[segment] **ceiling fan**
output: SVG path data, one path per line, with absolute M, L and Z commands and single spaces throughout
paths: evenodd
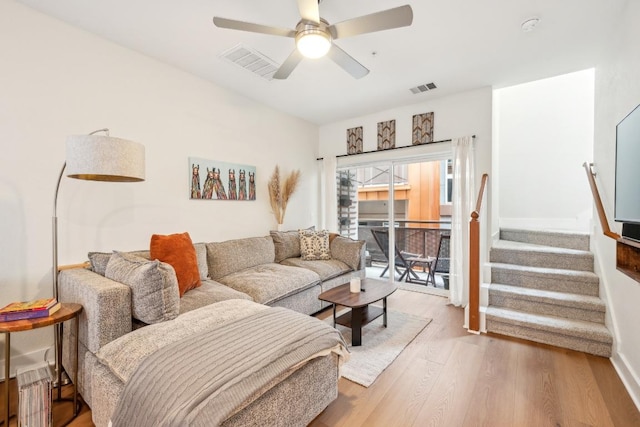
M 297 0 L 301 18 L 294 29 L 275 27 L 235 20 L 218 17 L 212 18 L 216 27 L 294 38 L 297 47 L 274 74 L 273 79 L 286 79 L 304 57 L 313 58 L 318 58 L 326 55 L 355 78 L 361 78 L 368 74 L 369 70 L 332 42 L 338 39 L 368 33 L 412 25 L 413 13 L 410 5 L 406 5 L 347 20 L 331 25 L 319 16 L 319 0 Z

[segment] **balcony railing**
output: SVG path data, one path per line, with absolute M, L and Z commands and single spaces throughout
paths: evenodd
M 436 257 L 441 234 L 450 234 L 451 225 L 450 221 L 430 221 L 408 220 L 395 220 L 395 239 L 398 250 L 415 254 L 419 254 L 426 257 L 429 256 Z M 358 239 L 366 241 L 366 247 L 369 253 L 371 263 L 374 262 L 386 263 L 387 261 L 382 251 L 378 246 L 371 233 L 371 229 L 387 229 L 389 222 L 388 220 L 374 220 L 370 221 L 361 221 L 358 230 Z

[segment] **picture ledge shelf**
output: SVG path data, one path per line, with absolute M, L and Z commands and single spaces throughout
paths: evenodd
M 373 153 L 377 153 L 387 151 L 399 150 L 403 149 L 412 148 L 428 145 L 447 142 L 451 142 L 453 139 L 446 139 L 444 140 L 440 140 L 422 144 L 403 146 L 395 147 L 382 150 L 373 150 L 365 151 L 361 153 L 353 154 L 344 154 L 336 155 L 335 158 L 348 157 L 353 157 Z M 325 157 L 319 157 L 315 160 L 323 160 Z M 476 139 L 476 135 L 472 135 L 472 138 Z

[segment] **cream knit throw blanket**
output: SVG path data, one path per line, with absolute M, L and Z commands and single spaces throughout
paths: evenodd
M 153 353 L 140 364 L 125 386 L 112 420 L 113 427 L 130 426 L 217 426 L 231 416 L 251 397 L 270 383 L 312 358 L 334 351 L 343 359 L 349 355 L 340 333 L 320 320 L 283 308 L 271 308 L 256 313 L 220 327 L 193 335 L 164 347 Z

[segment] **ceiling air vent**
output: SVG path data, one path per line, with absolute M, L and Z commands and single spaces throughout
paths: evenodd
M 431 83 L 423 84 L 409 89 L 414 94 L 416 94 L 426 92 L 430 90 L 436 89 L 437 87 L 432 81 Z
M 273 60 L 255 50 L 242 45 L 243 44 L 238 44 L 238 45 L 220 54 L 220 57 L 237 65 L 255 74 L 268 80 L 272 80 L 274 74 L 280 66 L 273 61 Z

